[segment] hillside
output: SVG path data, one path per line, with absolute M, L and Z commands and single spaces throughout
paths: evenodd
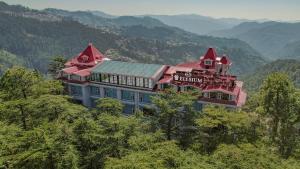
M 15 55 L 8 52 L 4 50 L 0 50 L 0 75 L 2 75 L 4 71 L 8 69 L 9 68 L 10 68 L 15 65 L 19 65 L 20 66 L 24 64 L 23 62 L 24 61 L 20 59 L 20 58 Z
M 231 29 L 227 30 L 219 31 L 210 33 L 211 35 L 221 37 L 236 38 L 244 41 L 251 45 L 255 49 L 265 56 L 273 60 L 278 59 L 283 57 L 288 58 L 300 58 L 297 52 L 297 46 L 291 44 L 295 43 L 300 41 L 300 23 L 293 23 L 271 22 L 258 23 L 256 22 L 249 22 L 247 23 L 243 23 Z
M 151 17 L 159 20 L 164 23 L 168 25 L 177 27 L 187 31 L 201 35 L 204 35 L 210 32 L 225 29 L 229 29 L 243 22 L 249 21 L 248 20 L 229 18 L 224 18 L 218 19 L 210 17 L 198 15 L 148 15 Z
M 300 87 L 300 60 L 288 59 L 286 60 L 277 60 L 273 62 L 267 64 L 260 68 L 259 68 L 253 73 L 243 77 L 241 78 L 243 79 L 247 89 L 251 91 L 257 90 L 261 85 L 262 84 L 264 79 L 270 74 L 276 72 L 284 72 L 288 74 L 297 87 Z
M 232 71 L 237 74 L 242 74 L 253 71 L 257 67 L 264 64 L 264 59 L 254 50 L 247 44 L 239 40 L 220 38 L 216 38 L 205 36 L 198 36 L 179 29 L 166 26 L 160 27 L 146 27 L 142 25 L 130 26 L 114 28 L 106 27 L 98 27 L 96 30 L 94 27 L 81 24 L 69 17 L 64 17 L 24 8 L 23 13 L 30 13 L 31 16 L 45 16 L 46 19 L 30 17 L 24 17 L 21 15 L 16 15 L 13 11 L 10 13 L 0 11 L 0 37 L 0 48 L 5 49 L 10 52 L 22 57 L 26 62 L 27 66 L 46 72 L 49 59 L 54 56 L 61 55 L 70 58 L 82 51 L 89 42 L 93 42 L 101 51 L 113 59 L 151 63 L 176 64 L 184 61 L 197 59 L 205 52 L 208 47 L 215 47 L 219 53 L 224 53 L 230 56 L 234 64 Z M 50 20 L 49 16 L 58 18 L 60 20 Z M 138 18 L 145 23 L 147 23 L 147 19 Z M 122 23 L 120 18 L 117 20 Z

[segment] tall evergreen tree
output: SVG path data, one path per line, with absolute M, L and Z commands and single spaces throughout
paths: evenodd
M 262 86 L 260 91 L 261 95 L 261 106 L 265 114 L 270 120 L 269 127 L 270 125 L 270 137 L 273 143 L 278 146 L 279 151 L 283 157 L 287 158 L 292 154 L 295 148 L 299 135 L 294 125 L 300 121 L 299 97 L 293 84 L 289 79 L 288 75 L 281 73 L 273 73 L 265 80 Z

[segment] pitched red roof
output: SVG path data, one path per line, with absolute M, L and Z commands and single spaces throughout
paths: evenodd
M 69 66 L 74 66 L 72 65 L 81 66 L 86 66 L 90 67 L 94 66 L 98 63 L 102 61 L 105 57 L 101 52 L 90 43 L 86 49 L 75 57 L 69 61 L 64 65 Z
M 205 54 L 203 59 L 207 59 L 216 60 L 217 56 L 216 52 L 214 48 L 209 48 L 206 54 Z
M 220 61 L 222 64 L 227 64 L 227 65 L 231 64 L 230 60 L 229 59 L 226 55 L 223 55 Z

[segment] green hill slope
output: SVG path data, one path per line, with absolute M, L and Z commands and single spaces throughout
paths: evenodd
M 300 54 L 295 52 L 297 51 L 294 44 L 299 44 L 300 38 L 300 23 L 292 23 L 270 22 L 259 23 L 255 22 L 251 22 L 247 23 L 243 23 L 231 29 L 211 33 L 211 35 L 222 37 L 235 38 L 245 41 L 262 54 L 267 57 L 274 60 L 279 59 L 283 57 L 288 58 L 299 58 Z M 290 51 L 294 51 L 293 53 Z
M 2 75 L 5 70 L 12 67 L 12 66 L 16 65 L 20 65 L 20 66 L 24 64 L 22 60 L 18 57 L 17 56 L 6 51 L 2 49 L 0 49 L 0 75 Z
M 80 52 L 91 42 L 103 52 L 113 59 L 151 63 L 176 64 L 185 61 L 199 59 L 200 56 L 205 53 L 208 47 L 215 47 L 220 54 L 224 53 L 230 56 L 234 65 L 232 71 L 237 74 L 242 74 L 251 72 L 264 63 L 264 59 L 253 49 L 247 44 L 239 40 L 204 36 L 198 36 L 173 27 L 163 26 L 146 27 L 142 24 L 133 26 L 121 26 L 116 29 L 108 27 L 95 28 L 91 26 L 87 26 L 74 21 L 68 17 L 64 17 L 24 8 L 22 12 L 15 13 L 13 9 L 9 14 L 7 9 L 0 11 L 0 47 L 19 56 L 23 56 L 27 66 L 41 70 L 42 72 L 46 72 L 48 63 L 50 58 L 57 55 L 62 55 L 68 58 L 72 57 Z M 146 19 L 138 18 L 144 23 L 156 21 Z M 23 17 L 22 13 L 30 14 L 30 17 Z
M 276 72 L 284 72 L 288 74 L 293 81 L 297 87 L 300 87 L 300 60 L 288 59 L 286 60 L 277 60 L 273 62 L 267 64 L 260 68 L 259 68 L 253 73 L 243 77 L 241 78 L 244 80 L 246 88 L 249 90 L 253 91 L 258 89 L 262 83 L 265 78 L 270 74 Z

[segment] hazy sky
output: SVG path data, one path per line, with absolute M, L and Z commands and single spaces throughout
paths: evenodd
M 237 18 L 260 19 L 264 18 L 276 20 L 300 20 L 300 0 L 1 0 L 10 4 L 21 4 L 31 8 L 39 9 L 48 8 L 57 8 L 71 10 L 99 10 L 110 14 L 119 15 L 130 15 L 153 14 L 166 14 L 170 15 L 177 14 L 197 14 L 216 17 L 233 17 Z

